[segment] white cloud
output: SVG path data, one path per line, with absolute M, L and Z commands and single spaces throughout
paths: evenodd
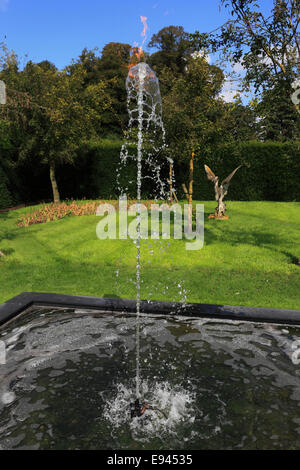
M 233 65 L 232 66 L 232 70 L 236 73 L 242 73 L 246 72 L 246 68 L 242 65 L 242 60 L 240 60 L 240 61 Z M 272 60 L 267 56 L 263 57 L 262 55 L 259 56 L 259 60 L 262 64 L 271 65 L 272 65 Z
M 6 11 L 8 7 L 9 1 L 10 0 L 0 0 L 0 11 Z
M 196 59 L 200 57 L 204 57 L 209 64 L 211 63 L 211 58 L 209 54 L 207 54 L 203 51 L 196 51 L 192 53 L 191 56 L 194 59 Z
M 261 63 L 268 65 L 273 65 L 273 63 L 270 57 L 266 56 L 265 57 L 261 57 L 260 59 Z
M 231 81 L 230 80 L 226 80 L 224 84 L 223 88 L 220 93 L 220 97 L 226 102 L 231 102 L 235 100 L 236 95 L 240 95 L 240 94 L 237 90 L 233 88 L 233 85 Z
M 240 60 L 238 63 L 237 63 L 232 66 L 232 70 L 236 73 L 240 73 L 245 72 L 246 69 L 244 67 L 241 62 Z
M 235 90 L 226 90 L 228 91 L 223 90 L 220 95 L 223 100 L 228 103 L 231 102 L 235 101 L 235 98 L 238 92 Z

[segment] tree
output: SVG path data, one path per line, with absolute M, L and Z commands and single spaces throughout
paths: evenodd
M 158 51 L 152 54 L 149 59 L 150 64 L 159 75 L 164 68 L 167 68 L 171 70 L 174 75 L 183 74 L 186 64 L 186 60 L 191 51 L 191 44 L 188 33 L 185 32 L 182 26 L 169 26 L 160 30 L 158 33 L 153 35 L 148 45 L 151 48 L 158 48 Z
M 8 136 L 8 125 L 4 120 L 0 120 L 0 151 L 1 155 L 0 162 L 0 209 L 4 209 L 9 207 L 13 204 L 14 200 L 10 191 L 11 187 L 11 182 L 9 177 L 12 172 L 13 162 L 8 158 L 10 150 L 12 146 L 10 140 Z
M 77 60 L 72 60 L 72 64 L 65 67 L 66 72 L 70 75 L 76 73 L 79 69 L 83 69 L 85 73 L 84 72 L 83 86 L 84 88 L 92 84 L 97 83 L 100 79 L 100 75 L 99 71 L 100 67 L 100 57 L 96 56 L 96 51 L 99 49 L 95 48 L 93 50 L 89 50 L 86 48 L 84 48 L 81 53 Z
M 224 103 L 218 97 L 224 78 L 223 72 L 217 67 L 209 65 L 205 58 L 199 57 L 188 62 L 186 73 L 177 79 L 171 91 L 163 100 L 164 121 L 166 126 L 169 146 L 174 147 L 174 151 L 178 150 L 178 155 L 184 155 L 187 151 L 192 152 L 203 151 L 204 147 L 209 143 L 214 142 L 218 139 L 220 129 L 218 125 L 224 114 Z
M 201 33 L 197 32 L 191 36 L 194 46 L 200 49 L 206 48 L 212 52 L 222 50 L 227 57 L 235 64 L 241 64 L 245 70 L 245 76 L 243 80 L 244 90 L 249 90 L 252 85 L 256 94 L 267 103 L 272 94 L 274 114 L 276 114 L 276 103 L 285 117 L 281 121 L 285 128 L 277 127 L 277 136 L 285 135 L 287 126 L 293 127 L 299 125 L 298 105 L 294 105 L 294 111 L 291 115 L 290 97 L 293 91 L 292 84 L 300 72 L 300 36 L 299 32 L 300 16 L 300 5 L 299 0 L 274 0 L 274 6 L 269 15 L 263 13 L 258 3 L 254 0 L 221 0 L 229 10 L 233 18 L 215 32 L 209 33 Z M 282 106 L 282 98 L 286 105 L 284 110 Z
M 261 136 L 263 140 L 276 140 L 281 141 L 296 140 L 300 140 L 300 118 L 299 113 L 295 112 L 295 108 L 292 102 L 290 94 L 290 86 L 286 80 L 278 80 L 278 82 L 271 88 L 263 93 L 261 101 L 257 104 L 256 111 L 261 117 L 261 125 L 262 129 Z
M 8 85 L 8 94 L 15 93 L 23 99 L 18 99 L 16 107 L 8 104 L 9 111 L 6 115 L 13 132 L 17 131 L 20 136 L 18 143 L 18 162 L 26 161 L 47 164 L 49 168 L 49 174 L 52 187 L 54 202 L 60 202 L 60 196 L 56 179 L 56 169 L 58 165 L 66 163 L 75 163 L 76 149 L 81 142 L 96 134 L 95 130 L 101 120 L 101 112 L 110 106 L 110 100 L 106 93 L 106 88 L 103 82 L 88 86 L 84 89 L 83 84 L 87 76 L 83 66 L 79 67 L 70 75 L 66 70 L 60 72 L 51 64 L 45 61 L 39 64 L 29 61 L 22 72 L 11 74 L 5 74 Z M 21 119 L 14 119 L 20 114 Z
M 205 58 L 199 57 L 195 59 L 190 58 L 187 64 L 186 72 L 176 80 L 174 85 L 170 92 L 163 100 L 163 116 L 167 133 L 167 141 L 170 153 L 177 162 L 189 161 L 189 180 L 188 189 L 184 185 L 184 191 L 190 205 L 193 198 L 193 185 L 194 163 L 209 152 L 218 142 L 224 138 L 222 130 L 225 109 L 224 104 L 218 96 L 224 79 L 224 73 L 217 67 L 209 65 Z M 189 226 L 191 230 L 191 219 Z
M 127 108 L 127 97 L 125 83 L 128 74 L 130 59 L 131 46 L 127 44 L 111 42 L 104 46 L 99 66 L 99 77 L 107 84 L 107 88 L 109 91 L 111 102 L 110 112 L 105 113 L 105 121 L 103 124 L 106 132 L 122 135 L 123 132 L 127 126 L 128 119 Z
M 240 99 L 236 100 L 236 101 L 224 104 L 223 134 L 226 138 L 235 141 L 245 141 L 254 140 L 261 136 L 261 122 L 257 118 L 257 112 L 254 105 L 243 105 Z

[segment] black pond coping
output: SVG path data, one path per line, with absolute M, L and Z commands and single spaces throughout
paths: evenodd
M 262 322 L 300 325 L 300 310 L 275 309 L 267 308 L 259 308 L 240 306 L 219 305 L 192 303 L 186 303 L 159 301 L 141 301 L 141 313 L 148 314 L 173 315 L 213 319 L 228 319 L 241 321 Z M 44 293 L 29 293 L 25 292 L 0 305 L 0 325 L 2 325 L 33 306 L 41 306 L 75 308 L 113 312 L 136 313 L 136 301 L 134 300 L 115 298 L 104 298 Z

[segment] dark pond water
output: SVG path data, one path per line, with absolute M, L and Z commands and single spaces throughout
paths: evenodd
M 55 309 L 35 308 L 0 329 L 0 339 L 6 345 L 6 364 L 0 364 L 0 449 L 176 449 L 300 449 L 300 365 L 297 360 L 297 350 L 300 346 L 300 328 L 274 325 L 147 315 L 141 317 L 141 386 L 143 398 L 157 410 L 148 410 L 142 417 L 131 420 L 129 404 L 135 397 L 135 316 L 68 309 Z

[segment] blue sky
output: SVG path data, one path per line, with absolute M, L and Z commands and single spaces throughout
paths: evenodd
M 53 62 L 59 69 L 70 63 L 72 58 L 77 58 L 84 47 L 91 49 L 98 45 L 100 50 L 110 41 L 127 43 L 142 42 L 141 33 L 143 27 L 139 16 L 147 16 L 149 29 L 148 39 L 162 28 L 171 25 L 181 25 L 189 32 L 193 32 L 197 29 L 201 31 L 209 31 L 225 22 L 229 17 L 224 7 L 219 11 L 219 0 L 122 0 L 0 0 L 0 39 L 3 40 L 5 35 L 8 48 L 14 50 L 21 58 L 27 54 L 29 59 L 36 61 L 47 59 Z M 264 0 L 260 3 L 272 5 L 272 0 Z
M 191 33 L 197 30 L 204 32 L 210 31 L 225 23 L 231 17 L 226 9 L 220 6 L 220 0 L 65 0 L 0 0 L 0 42 L 4 40 L 10 50 L 14 50 L 20 59 L 21 66 L 26 64 L 29 59 L 38 62 L 46 59 L 52 62 L 60 69 L 71 63 L 72 59 L 77 59 L 84 47 L 91 49 L 98 46 L 100 53 L 105 44 L 112 42 L 121 42 L 133 45 L 137 42 L 140 46 L 143 39 L 141 35 L 143 28 L 140 16 L 147 17 L 147 23 L 148 27 L 146 45 L 154 34 L 164 27 L 170 25 L 183 26 L 186 31 Z M 236 93 L 235 89 L 236 84 L 227 80 L 223 89 L 222 96 L 227 101 L 231 101 Z M 272 7 L 273 0 L 260 0 L 260 4 L 266 12 Z M 244 96 L 243 100 L 248 101 L 249 97 Z

